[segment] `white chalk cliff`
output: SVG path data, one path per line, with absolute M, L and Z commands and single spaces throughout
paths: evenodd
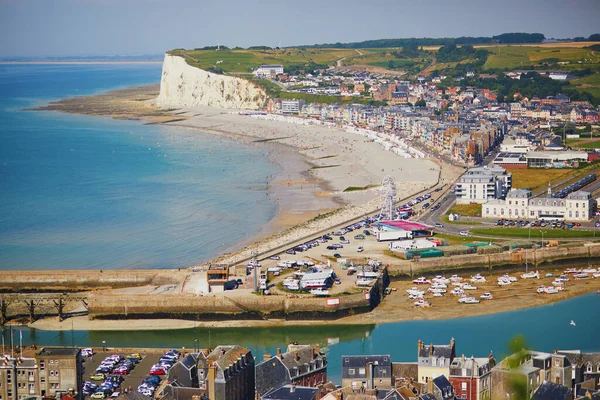
M 267 96 L 263 89 L 251 81 L 236 77 L 216 74 L 191 66 L 181 57 L 166 54 L 163 64 L 159 95 L 156 100 L 158 108 L 180 108 L 198 106 L 206 106 L 230 109 L 258 109 L 265 103 Z

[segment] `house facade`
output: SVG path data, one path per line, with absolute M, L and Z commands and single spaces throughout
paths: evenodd
M 265 354 L 264 361 L 256 366 L 256 391 L 258 396 L 263 396 L 270 392 L 286 385 L 290 385 L 314 388 L 326 382 L 327 378 L 327 359 L 318 346 L 290 344 L 283 354 L 278 348 L 275 357 Z
M 389 355 L 371 355 L 367 356 L 342 356 L 342 387 L 350 387 L 354 389 L 389 389 L 393 387 L 392 378 L 392 367 L 391 360 Z
M 452 338 L 449 345 L 435 345 L 431 344 L 427 347 L 420 339 L 418 342 L 418 381 L 421 383 L 427 383 L 431 380 L 443 375 L 445 376 L 449 376 L 451 363 L 454 361 L 455 355 L 455 342 Z
M 460 177 L 455 189 L 456 201 L 458 204 L 479 203 L 484 203 L 489 200 L 494 199 L 504 199 L 506 195 L 510 190 L 512 186 L 512 174 L 508 173 L 506 169 L 495 166 L 491 167 L 472 168 Z
M 450 367 L 449 380 L 454 388 L 455 393 L 458 398 L 470 400 L 490 400 L 492 383 L 491 378 L 491 370 L 495 365 L 495 360 L 491 354 L 488 358 L 465 358 L 464 356 L 455 358 Z
M 501 218 L 514 219 L 538 219 L 555 220 L 586 221 L 593 217 L 596 207 L 596 202 L 592 197 L 591 193 L 584 191 L 578 191 L 568 194 L 566 198 L 544 197 L 533 198 L 531 191 L 524 189 L 516 189 L 510 191 L 507 195 L 505 200 L 491 200 L 483 204 L 482 209 L 482 217 L 486 218 L 503 219 Z

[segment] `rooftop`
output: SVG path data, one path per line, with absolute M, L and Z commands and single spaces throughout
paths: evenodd
M 48 348 L 42 348 L 37 354 L 37 355 L 42 357 L 47 356 L 76 356 L 80 351 L 80 349 L 76 348 L 50 348 L 46 347 Z
M 278 388 L 263 396 L 262 399 L 285 400 L 313 400 L 316 396 L 318 392 L 317 388 L 297 386 L 285 385 L 285 386 Z

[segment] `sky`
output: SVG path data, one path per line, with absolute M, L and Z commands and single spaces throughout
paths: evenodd
M 252 45 L 289 46 L 305 44 L 346 42 L 385 38 L 426 37 L 489 36 L 507 32 L 543 33 L 547 38 L 585 37 L 600 32 L 600 0 L 296 0 L 292 1 L 284 0 L 0 0 L 0 57 L 16 57 L 161 54 L 172 48 L 195 48 L 220 43 L 232 47 L 236 46 L 247 47 Z

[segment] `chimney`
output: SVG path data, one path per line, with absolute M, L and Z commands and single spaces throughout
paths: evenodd
M 419 338 L 418 343 L 418 349 L 420 350 L 424 348 L 424 344 Z
M 282 357 L 281 350 L 282 349 L 278 348 L 276 350 L 276 355 L 280 360 Z
M 273 356 L 269 355 L 271 354 L 265 353 L 263 355 L 263 360 L 265 360 L 265 361 L 270 359 Z
M 433 353 L 434 349 L 433 344 L 430 344 L 429 353 L 430 356 L 433 356 Z
M 317 352 L 320 356 L 321 352 L 320 345 L 318 342 L 315 346 L 315 347 L 316 354 Z
M 294 360 L 298 360 L 298 353 L 296 352 L 291 353 L 293 354 L 293 358 Z
M 452 336 L 450 343 L 450 345 L 453 349 L 455 346 L 455 340 Z
M 295 391 L 295 386 L 296 385 L 292 384 L 290 386 L 290 393 L 294 393 Z

